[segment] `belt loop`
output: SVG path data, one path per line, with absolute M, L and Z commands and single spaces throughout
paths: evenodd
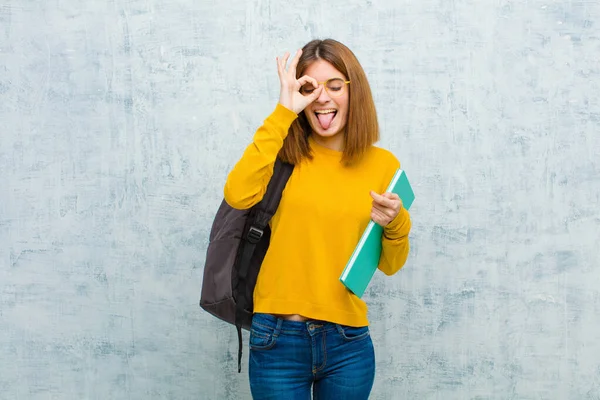
M 273 335 L 275 338 L 278 337 L 282 329 L 283 319 L 281 318 L 277 318 L 277 324 L 274 331 Z

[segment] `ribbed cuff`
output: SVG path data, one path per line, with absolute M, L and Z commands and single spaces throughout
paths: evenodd
M 394 240 L 399 239 L 405 236 L 410 232 L 411 224 L 410 216 L 407 210 L 403 206 L 399 212 L 395 219 L 387 225 L 384 229 L 384 234 L 386 238 L 390 240 Z
M 283 128 L 288 128 L 298 116 L 297 114 L 284 106 L 278 102 L 273 113 L 269 117 L 269 119 L 273 119 L 276 124 Z

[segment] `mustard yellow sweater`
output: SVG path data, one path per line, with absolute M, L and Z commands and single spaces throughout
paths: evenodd
M 390 152 L 372 145 L 358 165 L 346 168 L 340 161 L 343 153 L 320 146 L 311 137 L 310 142 L 313 158 L 296 165 L 284 191 L 280 205 L 270 224 L 272 232 L 270 246 L 261 268 L 254 293 L 254 312 L 277 314 L 299 314 L 305 317 L 353 326 L 368 326 L 366 303 L 346 289 L 340 281 L 339 277 L 369 221 L 372 204 L 370 189 L 383 194 L 400 163 Z M 250 208 L 261 200 L 272 175 L 274 162 L 292 123 L 297 117 L 295 113 L 278 103 L 275 109 L 255 134 L 252 142 L 229 174 L 224 190 L 225 199 L 230 206 L 240 209 Z M 398 216 L 384 229 L 383 248 L 379 269 L 388 276 L 396 273 L 405 263 L 409 250 L 409 232 L 412 224 L 408 213 L 403 207 Z

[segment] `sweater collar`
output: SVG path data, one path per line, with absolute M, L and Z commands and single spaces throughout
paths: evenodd
M 308 138 L 309 145 L 314 154 L 319 155 L 341 159 L 343 155 L 343 151 L 334 150 L 326 147 L 320 144 L 315 141 L 312 133 Z

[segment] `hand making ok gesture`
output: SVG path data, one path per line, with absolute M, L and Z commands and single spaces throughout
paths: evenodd
M 307 106 L 316 100 L 323 89 L 323 86 L 318 84 L 315 79 L 305 75 L 296 80 L 296 68 L 302 52 L 302 50 L 298 50 L 291 63 L 288 69 L 286 69 L 288 59 L 290 54 L 286 52 L 282 60 L 277 57 L 277 68 L 281 86 L 279 103 L 289 109 L 298 114 Z M 304 96 L 299 91 L 302 85 L 310 82 L 316 89 L 311 94 Z

